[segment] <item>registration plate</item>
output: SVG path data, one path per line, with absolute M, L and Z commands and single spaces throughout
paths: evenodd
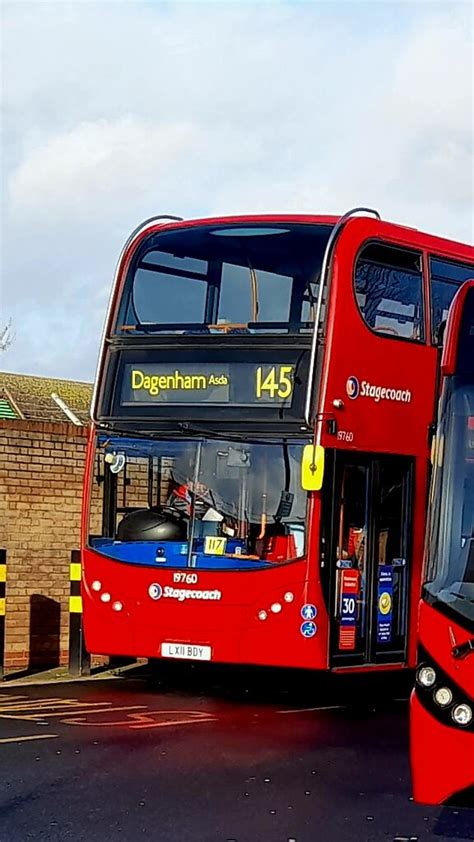
M 164 642 L 161 646 L 161 653 L 162 657 L 190 660 L 194 660 L 211 661 L 211 647 L 203 645 L 175 643 Z

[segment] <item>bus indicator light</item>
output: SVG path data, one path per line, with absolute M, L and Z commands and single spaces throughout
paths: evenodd
M 440 687 L 435 691 L 434 695 L 434 699 L 436 703 L 442 707 L 447 707 L 452 702 L 453 696 L 451 690 L 447 687 Z
M 452 717 L 456 724 L 462 726 L 466 726 L 470 724 L 473 715 L 471 707 L 465 703 L 457 705 L 452 712 Z
M 422 686 L 427 688 L 431 687 L 435 684 L 436 678 L 436 672 L 432 667 L 426 666 L 420 668 L 417 675 L 417 680 Z

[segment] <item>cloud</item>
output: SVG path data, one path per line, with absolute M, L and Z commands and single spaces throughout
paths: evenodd
M 31 151 L 12 173 L 9 186 L 12 216 L 35 213 L 40 206 L 52 215 L 55 225 L 66 210 L 75 222 L 112 212 L 111 222 L 121 204 L 134 196 L 145 197 L 167 177 L 167 173 L 193 151 L 195 145 L 200 146 L 199 131 L 188 124 L 161 124 L 143 120 L 130 114 L 113 120 L 102 119 L 95 122 L 83 122 L 66 132 L 56 134 Z
M 109 2 L 4 5 L 4 239 L 2 312 L 14 315 L 16 340 L 3 363 L 17 370 L 86 378 L 92 377 L 108 291 L 118 253 L 129 232 L 143 219 L 161 212 L 193 216 L 230 212 L 285 211 L 339 212 L 359 203 L 376 205 L 385 217 L 463 240 L 472 237 L 472 8 L 466 4 L 321 3 L 238 4 Z

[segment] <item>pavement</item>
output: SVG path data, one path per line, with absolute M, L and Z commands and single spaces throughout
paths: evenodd
M 9 687 L 41 685 L 51 683 L 71 683 L 104 680 L 125 677 L 130 673 L 140 675 L 147 663 L 144 658 L 140 662 L 134 661 L 125 665 L 114 667 L 101 666 L 90 669 L 90 674 L 83 676 L 73 675 L 65 665 L 45 670 L 29 671 L 31 670 L 9 671 L 0 682 L 0 687 Z
M 0 842 L 31 839 L 64 840 L 120 840 L 133 842 L 142 838 L 166 842 L 358 842 L 474 839 L 474 811 L 417 806 L 411 801 L 408 761 L 407 707 L 408 683 L 397 677 L 334 677 L 283 671 L 220 669 L 214 665 L 162 664 L 153 674 L 143 667 L 118 677 L 72 683 L 0 686 L 0 752 L 3 784 L 0 790 Z

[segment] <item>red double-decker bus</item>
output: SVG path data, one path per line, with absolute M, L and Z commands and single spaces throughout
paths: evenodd
M 456 295 L 449 316 L 441 369 L 442 383 L 438 425 L 433 448 L 433 469 L 426 546 L 426 565 L 419 620 L 419 663 L 411 705 L 411 758 L 415 800 L 427 803 L 448 803 L 474 807 L 474 280 L 465 284 Z
M 339 670 L 398 669 L 416 663 L 415 626 L 421 579 L 429 454 L 429 429 L 433 418 L 437 356 L 437 334 L 456 289 L 473 272 L 472 248 L 383 221 L 371 210 L 357 209 L 342 216 L 250 216 L 186 221 L 173 218 L 150 219 L 131 235 L 119 259 L 104 334 L 95 390 L 84 494 L 82 588 L 86 645 L 94 653 Z

